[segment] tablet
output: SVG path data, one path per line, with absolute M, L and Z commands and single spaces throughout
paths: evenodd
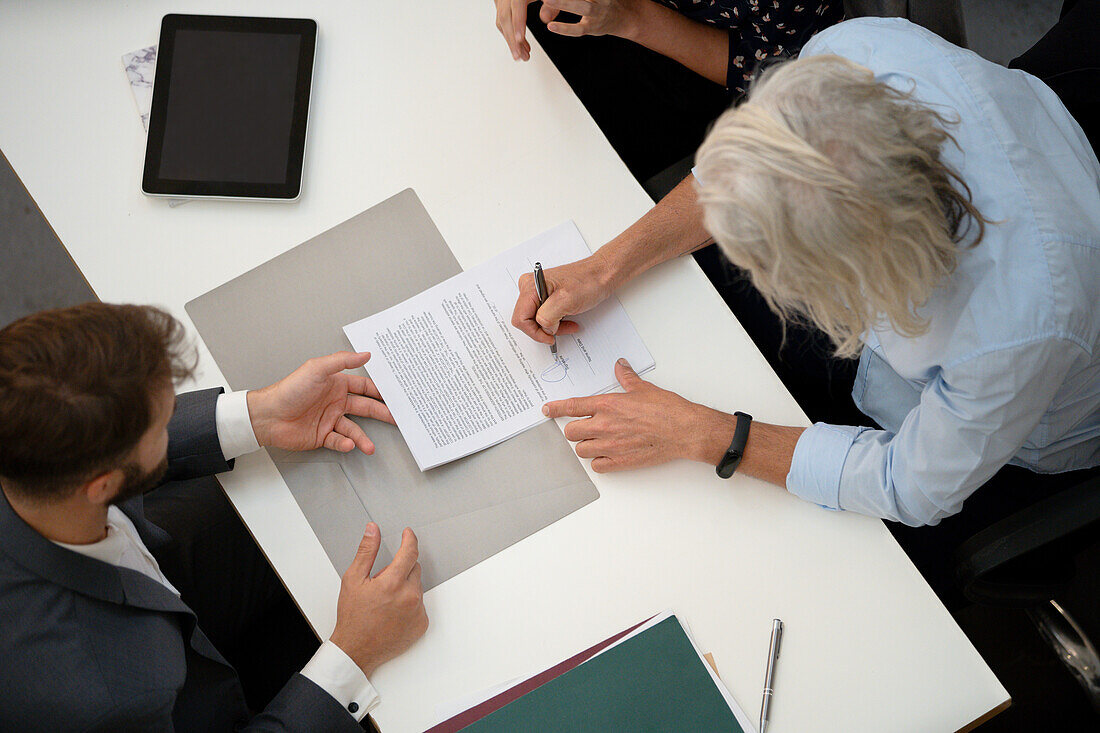
M 163 18 L 157 58 L 142 185 L 144 194 L 177 198 L 211 197 L 295 201 L 300 194 L 316 36 L 316 22 L 306 19 L 262 18 L 169 14 Z

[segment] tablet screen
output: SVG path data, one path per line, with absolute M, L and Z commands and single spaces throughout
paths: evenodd
M 167 15 L 162 30 L 143 185 L 148 193 L 279 198 L 295 198 L 299 190 L 314 40 L 297 29 L 279 23 L 301 24 L 306 21 Z M 302 64 L 306 44 L 308 48 L 308 64 Z

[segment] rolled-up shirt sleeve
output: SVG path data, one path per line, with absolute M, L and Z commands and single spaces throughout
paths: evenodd
M 825 507 L 854 511 L 915 526 L 933 524 L 962 510 L 963 501 L 1019 452 L 1039 423 L 1074 362 L 1088 354 L 1074 342 L 1052 336 L 978 355 L 958 364 L 942 367 L 925 385 L 918 406 L 909 412 L 896 433 L 865 428 L 817 424 L 805 431 L 796 445 L 786 486 L 790 492 Z
M 853 443 L 860 434 L 871 429 L 851 426 L 839 426 L 822 423 L 817 423 L 801 434 L 796 446 L 787 480 L 787 487 L 790 492 L 829 509 L 840 509 L 839 488 L 845 461 Z

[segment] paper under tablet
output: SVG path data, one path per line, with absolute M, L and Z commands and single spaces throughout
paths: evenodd
M 375 455 L 339 454 L 324 450 L 301 453 L 268 450 L 338 573 L 349 566 L 367 521 L 374 520 L 381 526 L 383 543 L 376 568 L 390 561 L 406 525 L 418 534 L 425 589 L 433 587 L 599 497 L 596 490 L 556 425 L 548 421 L 502 444 L 425 473 L 421 472 L 397 429 L 387 424 L 359 421 L 378 448 Z M 391 307 L 459 272 L 460 267 L 413 191 L 408 189 L 187 304 L 186 309 L 230 386 L 236 390 L 262 387 L 281 378 L 310 357 L 350 347 L 340 327 L 367 314 Z

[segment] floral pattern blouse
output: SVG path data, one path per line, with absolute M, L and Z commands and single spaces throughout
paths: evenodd
M 842 0 L 656 0 L 691 19 L 729 31 L 730 35 L 728 68 L 726 86 L 732 91 L 742 94 L 746 91 L 756 72 L 759 63 L 769 57 L 794 57 L 804 44 L 816 33 L 840 21 L 843 17 Z

